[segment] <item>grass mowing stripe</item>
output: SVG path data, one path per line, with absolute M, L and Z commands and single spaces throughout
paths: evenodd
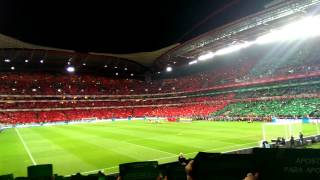
M 37 165 L 37 164 L 32 155 L 29 149 L 21 135 L 18 129 L 19 128 L 15 128 L 15 130 L 17 134 L 20 139 L 20 140 L 22 143 L 27 153 L 33 164 L 33 165 Z
M 82 174 L 88 174 L 100 171 L 104 172 L 104 170 L 113 169 L 120 167 L 118 166 L 112 166 L 114 167 L 109 167 L 107 168 L 94 170 L 83 172 L 80 173 Z M 156 161 L 166 159 L 176 158 L 179 155 L 174 155 L 176 156 L 171 156 L 160 158 L 149 160 L 150 161 Z M 232 146 L 228 146 L 227 148 L 231 148 L 241 146 L 245 146 L 250 144 L 254 144 L 256 142 L 251 142 L 253 143 L 237 144 Z M 228 153 L 234 151 L 246 149 L 258 147 L 256 146 L 251 146 L 253 147 L 249 147 L 238 149 L 234 149 L 236 150 L 221 152 L 224 153 Z M 219 147 L 217 148 L 203 151 L 206 152 L 211 151 L 224 148 L 226 147 Z M 189 152 L 191 153 L 187 153 L 184 155 L 189 155 L 194 154 L 199 152 Z

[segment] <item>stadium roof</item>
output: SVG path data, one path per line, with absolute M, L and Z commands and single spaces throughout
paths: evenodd
M 134 61 L 142 65 L 147 66 L 151 66 L 154 60 L 164 54 L 169 50 L 173 48 L 178 46 L 179 44 L 177 43 L 161 49 L 155 51 L 149 52 L 143 52 L 127 54 L 123 54 L 101 53 L 91 52 L 87 54 L 94 55 L 110 57 L 115 57 L 129 60 Z M 19 40 L 2 34 L 0 34 L 0 48 L 3 49 L 17 49 L 40 50 L 57 51 L 69 53 L 76 53 L 75 51 L 71 50 L 55 48 L 32 44 L 25 42 Z
M 169 50 L 180 45 L 176 44 L 151 52 L 144 52 L 128 54 L 94 53 L 96 52 L 82 53 L 77 53 L 76 51 L 49 47 L 29 43 L 1 34 L 0 35 L 0 57 L 2 60 L 9 59 L 13 63 L 0 62 L 4 64 L 0 68 L 0 70 L 9 70 L 13 66 L 21 66 L 21 63 L 19 64 L 16 62 L 24 62 L 27 58 L 29 64 L 33 61 L 38 61 L 41 59 L 46 59 L 47 64 L 46 68 L 40 68 L 44 71 L 61 71 L 69 62 L 71 58 L 73 62 L 72 64 L 76 66 L 81 66 L 91 67 L 91 71 L 87 68 L 84 72 L 88 72 L 92 71 L 95 72 L 100 69 L 112 69 L 107 71 L 103 70 L 99 71 L 102 75 L 109 74 L 113 75 L 118 72 L 117 69 L 121 69 L 127 71 L 123 76 L 128 76 L 137 75 L 142 77 L 143 75 L 158 57 L 164 54 Z M 33 70 L 39 69 L 38 66 L 34 66 Z
M 146 66 L 150 67 L 157 58 L 164 54 L 171 49 L 172 49 L 178 46 L 180 44 L 178 43 L 155 51 L 149 52 L 143 52 L 127 54 L 117 54 L 99 53 L 95 53 L 93 52 L 89 54 L 92 54 L 97 55 L 101 55 L 117 57 L 131 60 Z
M 48 47 L 36 45 L 24 42 L 14 38 L 1 34 L 0 35 L 0 48 L 3 49 L 34 49 L 49 50 L 60 51 L 74 53 L 74 51 L 70 50 L 55 48 Z
M 280 27 L 288 23 L 296 20 L 302 18 L 309 13 L 313 15 L 319 12 L 319 10 L 315 8 L 320 5 L 320 0 L 285 0 L 279 1 L 267 5 L 265 10 L 259 12 L 230 23 L 210 31 L 192 39 L 170 50 L 164 55 L 163 55 L 156 60 L 154 67 L 161 69 L 163 69 L 169 64 L 178 66 L 179 65 L 184 65 L 193 60 L 197 60 L 198 57 L 209 52 L 225 48 L 235 43 L 241 43 L 251 41 L 275 28 Z
M 114 75 L 124 69 L 123 76 L 141 75 L 141 77 L 148 71 L 155 73 L 159 71 L 164 71 L 167 66 L 178 66 L 185 65 L 189 62 L 208 52 L 223 48 L 235 42 L 240 42 L 249 41 L 265 34 L 275 27 L 278 27 L 293 20 L 304 16 L 310 9 L 319 5 L 320 0 L 285 0 L 270 6 L 266 9 L 255 14 L 245 17 L 233 22 L 212 30 L 186 42 L 181 44 L 176 44 L 151 52 L 144 52 L 129 54 L 122 54 L 100 53 L 91 52 L 87 53 L 79 53 L 72 50 L 63 49 L 41 46 L 28 43 L 0 34 L 0 58 L 5 59 L 11 59 L 13 63 L 17 61 L 23 61 L 26 59 L 37 62 L 41 59 L 48 59 L 46 68 L 39 68 L 39 63 L 31 67 L 35 70 L 42 69 L 46 71 L 51 70 L 62 69 L 67 65 L 72 64 L 82 71 L 87 72 L 97 72 L 103 75 L 108 74 Z M 10 70 L 11 64 L 0 61 L 0 70 Z M 21 68 L 24 68 L 20 63 Z

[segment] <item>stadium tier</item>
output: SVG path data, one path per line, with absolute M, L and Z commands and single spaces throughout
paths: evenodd
M 68 97 L 66 95 L 62 96 L 28 95 L 5 97 L 0 101 L 1 122 L 14 124 L 19 123 L 47 122 L 77 120 L 94 117 L 100 119 L 124 118 L 133 117 L 189 117 L 194 118 L 201 117 L 206 119 L 211 115 L 217 116 L 248 117 L 257 117 L 284 116 L 288 117 L 301 116 L 305 116 L 318 117 L 317 106 L 318 98 L 320 98 L 320 82 L 318 77 L 297 79 L 258 85 L 252 85 L 222 89 L 214 91 L 207 91 L 200 93 L 186 93 L 182 96 L 176 94 L 151 97 L 145 97 L 142 95 L 138 97 L 122 98 L 109 96 L 107 97 L 96 95 L 77 96 L 75 95 Z
M 268 45 L 251 49 L 246 52 L 228 57 L 222 62 L 217 61 L 210 64 L 210 69 L 195 74 L 168 79 L 145 81 L 134 79 L 119 79 L 87 75 L 75 76 L 77 75 L 55 75 L 44 73 L 39 74 L 19 73 L 1 73 L 0 76 L 1 83 L 0 88 L 0 94 L 24 95 L 128 95 L 172 93 L 197 91 L 216 88 L 220 86 L 230 86 L 241 83 L 246 82 L 250 83 L 259 80 L 268 81 L 277 80 L 273 78 L 289 78 L 293 79 L 302 76 L 314 76 L 319 75 L 320 66 L 319 61 L 320 53 L 317 49 L 318 40 L 313 39 L 296 45 L 293 43 L 289 44 L 283 43 L 278 45 L 289 48 L 294 46 L 295 51 L 289 53 L 283 53 L 288 49 L 279 50 L 275 53 L 272 52 L 273 46 Z

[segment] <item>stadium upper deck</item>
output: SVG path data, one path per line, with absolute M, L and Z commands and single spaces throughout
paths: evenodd
M 270 4 L 270 6 L 266 6 L 265 10 L 241 19 L 205 33 L 178 46 L 170 50 L 154 61 L 155 67 L 162 69 L 169 64 L 173 66 L 176 64 L 185 65 L 194 60 L 197 60 L 200 56 L 209 52 L 213 52 L 233 45 L 252 41 L 259 37 L 268 33 L 272 30 L 283 26 L 287 24 L 310 15 L 314 15 L 318 13 L 315 9 L 320 3 L 318 0 L 286 0 L 276 4 Z
M 176 44 L 160 50 L 152 52 L 118 55 L 120 54 L 94 53 L 78 53 L 71 50 L 67 50 L 40 46 L 27 43 L 2 35 L 0 37 L 0 46 L 1 50 L 0 59 L 5 60 L 0 62 L 0 71 L 11 71 L 52 72 L 64 72 L 67 66 L 75 66 L 77 73 L 88 73 L 114 77 L 149 79 L 150 77 L 159 78 L 166 78 L 165 73 L 167 66 L 173 67 L 175 69 L 182 67 L 208 53 L 220 50 L 223 48 L 251 41 L 270 32 L 270 30 L 276 29 L 295 20 L 300 19 L 311 14 L 315 15 L 318 13 L 315 8 L 320 4 L 320 0 L 288 0 L 271 6 L 260 12 L 228 24 L 208 32 L 186 42 L 181 44 Z M 194 71 L 190 69 L 190 74 Z M 174 75 L 174 72 L 170 74 Z

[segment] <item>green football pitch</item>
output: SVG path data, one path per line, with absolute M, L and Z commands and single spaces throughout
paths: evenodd
M 114 173 L 118 171 L 118 165 L 122 163 L 139 161 L 156 160 L 160 163 L 175 161 L 180 152 L 184 153 L 187 157 L 194 157 L 199 151 L 218 152 L 224 152 L 244 148 L 258 146 L 262 138 L 262 123 L 230 122 L 205 122 L 152 124 L 141 121 L 124 121 L 122 122 L 106 122 L 83 124 L 22 128 L 8 129 L 0 133 L 0 174 L 5 174 L 12 173 L 16 176 L 26 176 L 27 166 L 35 164 L 53 164 L 55 173 L 62 175 L 69 175 L 77 172 L 88 173 L 94 173 L 101 169 L 106 173 Z M 317 134 L 314 125 L 303 125 L 303 131 L 305 135 Z

